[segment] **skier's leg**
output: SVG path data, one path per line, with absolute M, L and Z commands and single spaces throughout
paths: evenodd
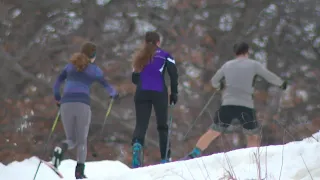
M 133 135 L 132 141 L 132 145 L 135 143 L 139 143 L 143 146 L 146 133 L 148 128 L 150 116 L 151 116 L 152 106 L 151 101 L 135 101 L 136 119 L 136 123 Z
M 57 169 L 60 164 L 63 158 L 64 153 L 67 149 L 71 149 L 75 147 L 75 137 L 76 139 L 74 124 L 75 126 L 75 115 L 73 111 L 70 111 L 70 108 L 72 108 L 72 103 L 63 103 L 60 108 L 61 114 L 61 118 L 63 125 L 64 131 L 66 136 L 66 140 L 62 141 L 62 143 L 54 148 L 53 156 L 51 160 L 53 165 L 54 165 Z
M 154 107 L 157 123 L 157 128 L 159 136 L 159 144 L 161 157 L 161 161 L 164 163 L 168 161 L 169 161 L 171 153 L 170 148 L 170 143 L 168 148 L 167 150 L 168 132 L 168 123 L 167 125 L 168 117 L 168 97 L 166 92 L 164 93 L 159 93 L 155 92 L 154 95 L 154 97 L 152 102 Z M 166 153 L 168 150 L 167 159 L 165 159 Z
M 260 146 L 260 133 L 259 135 L 260 130 L 261 130 L 258 122 L 256 118 L 256 114 L 255 110 L 250 108 L 242 107 L 242 111 L 240 120 L 243 125 L 243 131 L 246 136 L 247 142 L 247 147 L 256 147 Z
M 136 123 L 133 135 L 132 142 L 132 154 L 133 152 L 132 159 L 132 167 L 134 168 L 139 167 L 143 165 L 143 151 L 144 141 L 148 126 L 150 117 L 151 115 L 152 105 L 151 100 L 140 98 L 136 96 L 135 99 L 136 120 Z
M 75 113 L 76 115 L 76 110 L 74 110 L 74 106 L 72 105 L 75 103 L 63 103 L 65 104 L 61 104 L 60 108 L 61 114 L 61 118 L 63 125 L 64 130 L 65 132 L 66 138 L 67 139 L 62 142 L 63 144 L 67 144 L 67 148 L 69 149 L 73 149 L 76 145 L 76 131 L 75 127 L 76 119 Z
M 212 141 L 218 137 L 221 133 L 221 132 L 211 129 L 209 129 L 206 133 L 201 136 L 196 145 L 196 146 L 200 151 L 204 151 L 211 143 Z
M 233 106 L 221 106 L 219 110 L 217 110 L 215 114 L 214 121 L 211 127 L 206 133 L 201 136 L 192 152 L 186 157 L 183 159 L 188 159 L 197 157 L 201 155 L 202 151 L 203 151 L 210 145 L 212 141 L 218 137 L 231 123 L 231 122 L 234 117 L 234 116 L 232 112 L 234 108 Z
M 75 109 L 77 109 L 76 122 L 76 128 L 77 156 L 77 165 L 75 173 L 76 178 L 78 179 L 85 178 L 84 171 L 85 166 L 84 164 L 86 160 L 87 156 L 87 138 L 88 136 L 91 119 L 91 110 L 89 105 L 82 103 L 77 103 L 75 104 L 74 105 Z

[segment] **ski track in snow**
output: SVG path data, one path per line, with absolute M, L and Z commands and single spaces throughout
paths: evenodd
M 89 180 L 214 180 L 225 179 L 227 171 L 234 172 L 238 180 L 257 180 L 257 166 L 255 158 L 258 148 L 250 148 L 231 151 L 227 153 L 221 153 L 186 161 L 180 161 L 134 169 L 131 169 L 127 166 L 119 161 L 109 161 L 87 162 L 85 173 Z M 283 165 L 280 180 L 313 180 L 320 179 L 320 143 L 312 138 L 307 138 L 302 141 L 292 142 L 284 145 L 260 147 L 261 174 L 263 179 L 272 180 L 278 180 L 279 178 L 282 161 L 282 149 L 283 151 Z M 39 162 L 37 158 L 32 157 L 20 162 L 15 161 L 6 166 L 0 163 L 0 180 L 32 180 L 36 169 Z M 76 161 L 72 160 L 64 160 L 59 168 L 60 171 L 66 180 L 73 180 Z M 59 180 L 58 176 L 48 167 L 41 165 L 39 172 L 37 176 L 37 180 Z M 320 131 L 312 136 L 320 140 Z M 233 170 L 229 169 L 228 161 L 230 162 Z M 308 171 L 310 171 L 312 178 Z M 307 165 L 308 169 L 304 166 Z

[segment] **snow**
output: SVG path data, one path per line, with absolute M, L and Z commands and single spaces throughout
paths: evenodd
M 124 164 L 118 161 L 111 161 L 87 162 L 85 172 L 90 180 L 170 180 L 212 180 L 227 179 L 227 173 L 230 172 L 234 174 L 238 180 L 249 180 L 258 179 L 257 164 L 255 158 L 260 153 L 261 178 L 271 180 L 275 179 L 288 180 L 303 180 L 320 179 L 320 143 L 316 139 L 320 139 L 320 131 L 311 137 L 305 139 L 301 141 L 293 142 L 283 145 L 273 146 L 269 146 L 258 148 L 247 148 L 232 151 L 225 153 L 221 153 L 203 157 L 187 161 L 181 161 L 157 165 L 136 169 L 131 169 Z M 32 179 L 39 161 L 34 156 L 21 162 L 12 162 L 6 166 L 0 163 L 0 180 L 5 180 Z M 65 179 L 74 179 L 74 169 L 76 162 L 72 160 L 64 160 L 59 168 Z M 41 166 L 37 179 L 55 180 L 59 179 L 58 176 L 45 166 Z

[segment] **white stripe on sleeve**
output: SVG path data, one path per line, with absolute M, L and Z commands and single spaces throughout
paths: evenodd
M 167 57 L 167 60 L 172 63 L 175 64 L 175 60 L 171 58 Z

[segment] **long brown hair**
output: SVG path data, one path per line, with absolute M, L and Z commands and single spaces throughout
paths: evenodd
M 71 63 L 76 67 L 77 71 L 85 71 L 83 70 L 87 68 L 86 67 L 90 64 L 90 59 L 95 57 L 96 55 L 96 45 L 90 42 L 85 42 L 81 47 L 81 52 L 80 52 L 73 54 L 70 60 Z
M 159 34 L 153 31 L 150 31 L 146 33 L 145 37 L 145 41 L 143 46 L 134 53 L 133 58 L 133 67 L 135 72 L 141 72 L 146 65 L 151 61 L 157 48 L 158 48 L 157 44 L 160 40 L 160 38 Z
M 70 59 L 70 62 L 76 67 L 77 71 L 84 71 L 85 68 L 89 65 L 90 61 L 89 59 L 85 54 L 81 53 L 74 53 Z

